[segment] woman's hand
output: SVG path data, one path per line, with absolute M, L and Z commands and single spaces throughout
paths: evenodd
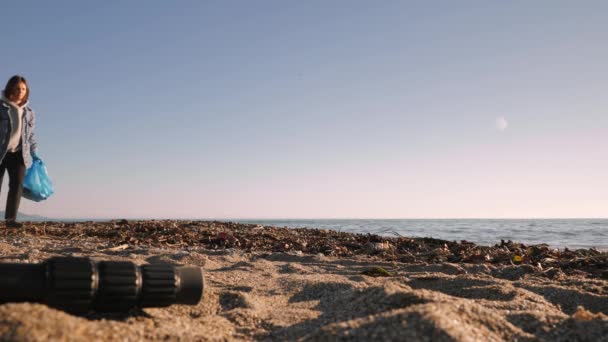
M 41 160 L 41 159 L 34 150 L 33 152 L 32 150 L 31 155 L 31 156 L 34 161 L 37 160 Z

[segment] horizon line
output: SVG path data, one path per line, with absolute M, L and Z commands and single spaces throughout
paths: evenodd
M 294 218 L 285 217 L 275 218 L 228 217 L 201 217 L 197 218 L 189 217 L 123 217 L 119 216 L 111 217 L 63 217 L 59 218 L 28 214 L 23 213 L 21 215 L 38 217 L 41 219 L 48 219 L 56 221 L 67 220 L 76 221 L 74 220 L 93 221 L 106 221 L 126 219 L 127 220 L 175 220 L 206 221 L 301 221 L 324 220 L 415 220 L 579 220 L 583 219 L 594 220 L 606 220 L 608 217 L 441 217 L 435 218 L 431 217 L 379 218 L 378 217 L 372 218 L 367 217 L 363 218 L 357 217 L 324 217 L 304 218 L 300 217 Z

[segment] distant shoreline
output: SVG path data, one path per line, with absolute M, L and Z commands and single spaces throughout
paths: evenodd
M 71 238 L 99 238 L 108 239 L 116 244 L 132 244 L 146 246 L 161 246 L 166 245 L 176 248 L 187 248 L 191 246 L 204 246 L 211 249 L 237 248 L 246 251 L 301 252 L 307 254 L 321 254 L 343 257 L 362 255 L 375 257 L 390 261 L 413 262 L 429 262 L 484 263 L 499 265 L 528 264 L 541 267 L 558 267 L 566 271 L 571 270 L 581 271 L 584 266 L 590 277 L 599 277 L 608 276 L 608 251 L 593 249 L 556 249 L 544 244 L 532 245 L 503 240 L 491 245 L 480 245 L 464 240 L 453 241 L 426 237 L 400 237 L 336 231 L 331 229 L 285 228 L 255 224 L 215 221 L 161 220 L 149 220 L 137 221 L 122 219 L 123 220 L 72 222 L 49 221 L 43 222 L 28 222 L 23 230 L 4 229 L 2 234 L 27 234 Z M 582 265 L 576 262 L 584 257 L 591 263 Z
M 369 219 L 365 220 L 357 219 L 326 219 L 254 220 L 160 219 L 149 219 L 139 220 L 127 219 L 131 221 L 142 221 L 161 222 L 165 221 L 188 222 L 219 222 L 245 224 L 258 224 L 279 227 L 298 228 L 327 229 L 343 232 L 366 234 L 375 234 L 383 236 L 397 236 L 419 238 L 433 238 L 451 241 L 467 240 L 479 245 L 491 246 L 498 243 L 502 240 L 509 240 L 530 245 L 547 243 L 551 248 L 564 249 L 584 249 L 593 248 L 603 251 L 608 251 L 608 219 L 385 219 Z M 116 219 L 50 219 L 42 217 L 36 219 L 20 219 L 23 221 L 37 223 L 47 222 L 52 223 L 79 223 L 94 222 L 105 223 L 120 220 Z

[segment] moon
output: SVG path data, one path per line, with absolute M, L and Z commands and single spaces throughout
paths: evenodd
M 508 123 L 506 119 L 502 116 L 497 118 L 496 117 L 495 125 L 498 130 L 503 131 L 508 127 Z

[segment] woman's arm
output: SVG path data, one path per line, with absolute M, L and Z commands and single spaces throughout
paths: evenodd
M 36 154 L 37 146 L 37 142 L 35 138 L 35 128 L 36 120 L 34 111 L 30 109 L 32 115 L 31 116 L 31 123 L 29 139 L 30 147 L 30 154 L 31 154 L 33 158 L 37 159 L 38 157 Z

